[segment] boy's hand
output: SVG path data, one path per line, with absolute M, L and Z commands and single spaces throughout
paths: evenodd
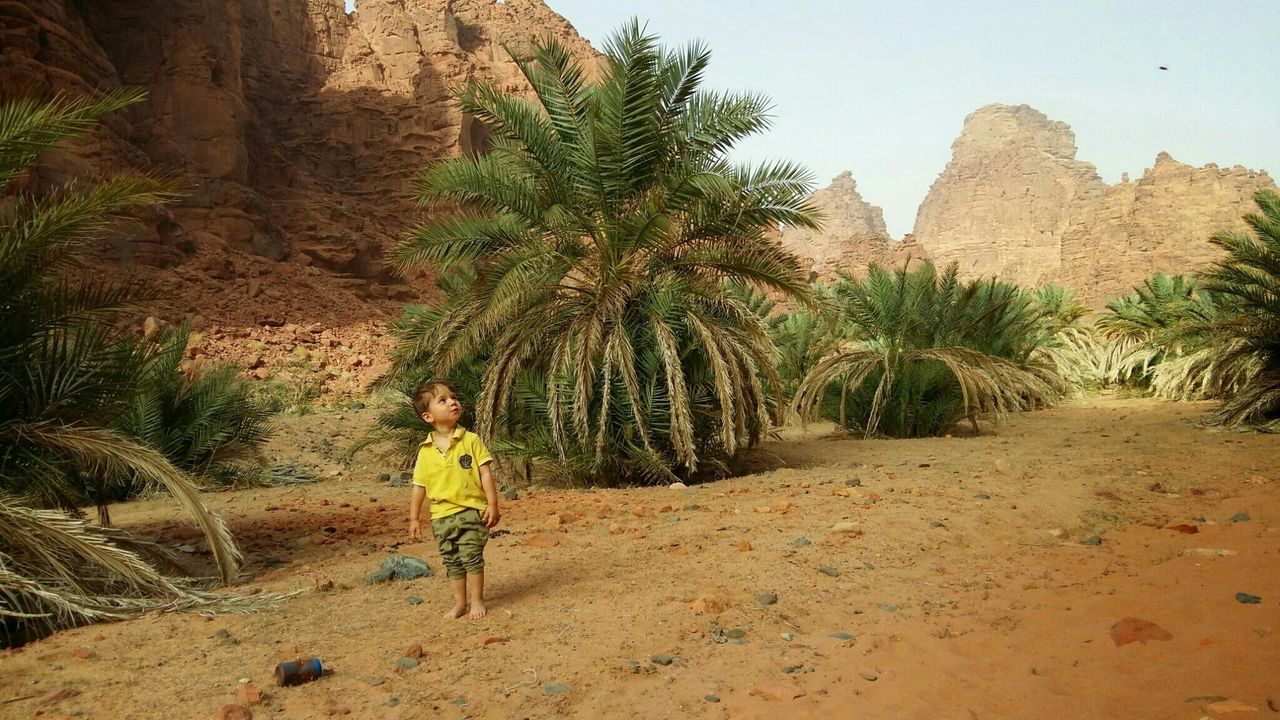
M 411 519 L 409 522 L 409 533 L 411 541 L 419 541 L 421 534 L 421 525 L 419 520 Z
M 482 515 L 482 521 L 486 528 L 492 528 L 498 525 L 501 515 L 499 510 L 496 504 L 490 504 L 486 509 Z

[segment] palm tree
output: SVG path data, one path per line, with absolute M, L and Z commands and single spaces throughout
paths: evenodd
M 94 184 L 72 183 L 40 196 L 20 191 L 16 182 L 39 154 L 88 128 L 102 116 L 142 99 L 140 91 L 117 91 L 96 100 L 17 101 L 0 104 L 0 358 L 0 618 L 7 633 L 15 622 L 48 626 L 136 614 L 151 608 L 207 604 L 213 600 L 188 585 L 160 577 L 138 553 L 146 548 L 116 531 L 86 526 L 78 517 L 78 506 L 94 499 L 84 496 L 82 478 L 100 478 L 107 482 L 141 482 L 166 488 L 203 531 L 225 582 L 236 576 L 239 554 L 224 523 L 205 503 L 193 478 L 174 467 L 161 453 L 110 428 L 128 408 L 151 361 L 146 350 L 126 331 L 124 323 L 147 297 L 138 287 L 107 282 L 98 277 L 74 280 L 74 260 L 105 228 L 173 195 L 168 185 L 152 178 L 117 178 Z
M 1186 369 L 1198 362 L 1171 364 L 1197 354 L 1209 346 L 1213 327 L 1222 311 L 1213 293 L 1201 287 L 1195 278 L 1157 273 L 1146 280 L 1129 295 L 1108 301 L 1107 312 L 1099 317 L 1096 324 L 1103 336 L 1108 339 L 1106 373 L 1111 382 L 1140 382 L 1172 388 L 1167 376 L 1171 368 L 1183 368 L 1179 376 L 1187 379 Z M 1203 395 L 1168 391 L 1167 396 L 1184 398 Z M 1156 378 L 1156 372 L 1165 373 L 1161 378 Z
M 1253 196 L 1261 212 L 1243 216 L 1253 235 L 1235 231 L 1223 231 L 1214 235 L 1210 241 L 1226 251 L 1226 257 L 1218 261 L 1206 275 L 1206 288 L 1218 294 L 1229 309 L 1216 325 L 1217 360 L 1225 369 L 1215 382 L 1225 396 L 1218 420 L 1228 425 L 1251 424 L 1270 430 L 1280 430 L 1280 195 L 1272 190 L 1260 190 Z
M 445 375 L 481 353 L 488 359 L 475 410 L 481 435 L 503 435 L 523 369 L 535 368 L 545 387 L 546 424 L 559 456 L 586 455 L 597 472 L 637 473 L 652 480 L 695 471 L 700 461 L 717 462 L 757 439 L 771 422 L 768 394 L 777 385 L 775 352 L 765 322 L 728 289 L 730 279 L 805 299 L 808 291 L 798 261 L 767 235 L 781 223 L 815 228 L 815 214 L 806 199 L 813 184 L 807 171 L 785 161 L 750 167 L 731 164 L 725 156 L 737 141 L 768 128 L 768 100 L 756 94 L 717 94 L 699 88 L 711 55 L 700 43 L 670 52 L 632 20 L 608 40 L 597 83 L 554 38 L 544 41 L 519 67 L 534 91 L 533 102 L 506 94 L 496 86 L 472 83 L 460 95 L 461 108 L 490 128 L 493 148 L 483 156 L 450 158 L 426 171 L 416 184 L 424 203 L 451 204 L 461 209 L 415 230 L 393 256 L 397 269 L 475 267 L 475 281 L 443 307 L 438 322 L 424 324 L 407 340 L 400 362 L 424 364 Z
M 905 267 L 891 272 L 873 264 L 862 281 L 845 274 L 833 288 L 838 313 L 834 347 L 804 376 L 793 403 L 802 417 L 826 416 L 846 427 L 858 427 L 867 438 L 880 433 L 901 437 L 938 434 L 959 420 L 987 412 L 1002 414 L 1054 402 L 1065 386 L 1049 365 L 1038 362 L 1037 354 L 1044 342 L 1044 312 L 1038 309 L 1028 295 L 1010 284 L 987 280 L 960 283 L 954 263 L 941 275 L 926 261 L 913 271 Z

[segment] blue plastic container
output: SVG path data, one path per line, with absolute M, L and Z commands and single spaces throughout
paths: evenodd
M 298 685 L 313 681 L 321 677 L 324 671 L 321 660 L 315 656 L 308 659 L 301 659 L 279 663 L 275 670 L 276 681 L 280 687 Z

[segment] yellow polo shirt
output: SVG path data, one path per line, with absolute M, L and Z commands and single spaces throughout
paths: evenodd
M 488 507 L 487 499 L 480 481 L 479 467 L 494 460 L 489 451 L 477 435 L 459 426 L 453 432 L 448 450 L 441 453 L 434 444 L 432 431 L 420 445 L 414 468 L 413 483 L 425 488 L 430 502 L 432 520 L 449 516 L 470 508 L 483 511 Z

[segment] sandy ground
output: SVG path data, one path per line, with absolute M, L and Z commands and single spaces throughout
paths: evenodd
M 528 492 L 503 506 L 504 520 L 487 553 L 490 615 L 481 621 L 444 621 L 449 594 L 443 577 L 369 585 L 363 579 L 392 551 L 423 557 L 439 572 L 434 543 L 405 544 L 405 490 L 376 481 L 376 467 L 341 471 L 329 456 L 372 417 L 373 410 L 287 420 L 273 451 L 279 459 L 302 454 L 328 478 L 316 484 L 214 495 L 240 537 L 248 559 L 243 589 L 303 592 L 269 609 L 243 617 L 170 614 L 67 631 L 0 656 L 0 718 L 216 718 L 245 677 L 265 692 L 254 718 L 854 718 L 1266 718 L 1280 710 L 1280 469 L 1280 437 L 1207 431 L 1194 425 L 1209 406 L 1106 398 L 1016 417 L 983 436 L 909 441 L 862 441 L 810 432 L 769 447 L 787 466 L 770 472 L 684 489 Z M 192 543 L 163 500 L 149 500 L 113 510 L 119 524 L 173 543 Z M 270 674 L 278 660 L 303 654 L 320 656 L 333 674 L 301 687 L 275 688 Z M 1154 623 L 1172 638 L 1116 645 L 1111 627 L 1126 616 Z M 425 650 L 417 668 L 397 662 L 414 643 Z M 1261 597 L 1258 604 L 1237 601 L 1240 592 Z M 1196 534 L 1166 528 L 1195 525 Z

